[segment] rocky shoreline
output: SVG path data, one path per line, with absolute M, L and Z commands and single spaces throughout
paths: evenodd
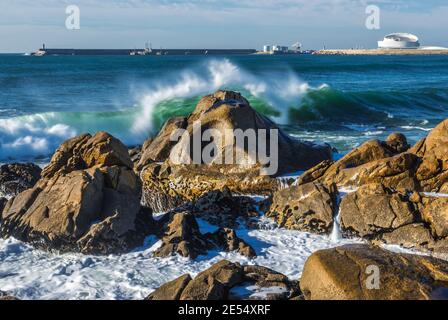
M 148 236 L 157 237 L 162 245 L 154 252 L 154 257 L 180 256 L 195 259 L 211 250 L 235 252 L 251 259 L 257 252 L 238 235 L 238 226 L 257 228 L 257 219 L 264 215 L 282 228 L 329 235 L 336 230 L 345 238 L 360 238 L 371 244 L 345 246 L 316 252 L 307 260 L 301 279 L 289 279 L 279 272 L 260 266 L 239 264 L 224 260 L 192 278 L 188 273 L 162 286 L 151 294 L 148 299 L 194 300 L 201 299 L 447 299 L 448 279 L 448 120 L 444 121 L 414 146 L 409 145 L 404 134 L 393 134 L 384 141 L 372 140 L 363 144 L 337 161 L 332 161 L 332 151 L 330 145 L 299 141 L 289 136 L 268 119 L 254 110 L 246 99 L 236 92 L 220 91 L 202 98 L 191 115 L 168 120 L 157 136 L 148 140 L 140 147 L 128 148 L 108 133 L 84 134 L 68 140 L 57 149 L 50 162 L 43 170 L 32 164 L 11 164 L 0 167 L 0 235 L 4 238 L 13 237 L 40 249 L 55 252 L 73 252 L 95 255 L 123 254 L 143 245 Z M 182 152 L 191 141 L 182 137 L 177 143 L 170 140 L 171 132 L 180 128 L 193 135 L 195 121 L 201 121 L 205 128 L 220 131 L 230 129 L 279 130 L 279 159 L 277 175 L 263 175 L 266 164 L 255 161 L 243 165 L 221 164 L 175 164 L 171 156 Z M 358 277 L 372 264 L 381 270 L 381 289 L 365 289 L 366 279 Z M 377 247 L 383 244 L 396 245 L 445 259 L 390 252 Z M 287 186 L 282 185 L 277 176 L 301 170 L 305 172 Z M 217 227 L 215 232 L 200 233 L 197 218 Z M 215 155 L 238 151 L 233 146 L 224 144 L 215 150 Z M 263 195 L 266 200 L 256 201 L 249 195 Z M 165 212 L 156 219 L 154 213 Z

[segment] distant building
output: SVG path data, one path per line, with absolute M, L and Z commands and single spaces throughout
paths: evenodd
M 408 33 L 394 33 L 392 34 L 386 35 L 382 41 L 378 41 L 378 47 L 381 49 L 416 49 L 420 48 L 420 45 L 418 37 L 412 34 Z
M 263 47 L 263 52 L 268 53 L 272 52 L 272 47 L 270 45 L 266 45 L 264 46 Z
M 274 54 L 283 53 L 287 53 L 289 52 L 289 48 L 287 46 L 275 45 L 266 45 L 264 46 L 263 47 L 263 52 L 266 53 Z

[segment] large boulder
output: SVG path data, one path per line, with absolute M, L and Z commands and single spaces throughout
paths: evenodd
M 65 251 L 79 251 L 84 253 L 105 254 L 129 251 L 134 247 L 143 243 L 143 239 L 149 232 L 152 226 L 152 212 L 140 207 L 141 183 L 132 169 L 133 165 L 129 157 L 127 149 L 121 142 L 105 132 L 99 132 L 93 136 L 86 134 L 71 139 L 62 144 L 55 153 L 50 163 L 42 172 L 42 177 L 34 187 L 23 192 L 8 201 L 2 213 L 1 235 L 5 237 L 12 236 L 45 249 Z
M 185 201 L 190 201 L 212 190 L 220 190 L 226 187 L 235 192 L 248 193 L 269 193 L 277 186 L 277 182 L 273 177 L 289 172 L 308 169 L 324 160 L 329 160 L 332 156 L 330 147 L 297 140 L 289 136 L 270 120 L 253 109 L 247 100 L 238 93 L 229 91 L 219 91 L 201 99 L 196 108 L 188 117 L 171 119 L 165 125 L 157 136 L 143 149 L 141 159 L 137 167 L 141 172 L 141 177 L 144 183 L 144 200 L 156 211 L 169 209 Z M 253 138 L 254 143 L 236 144 L 233 135 L 229 139 L 229 133 L 234 131 L 249 132 L 248 136 Z M 207 130 L 211 134 L 210 143 L 203 142 L 196 146 L 196 153 L 192 155 L 195 146 L 194 133 L 203 133 Z M 270 130 L 275 130 L 278 134 L 278 159 L 274 159 L 275 148 L 271 150 L 271 141 L 276 141 L 270 135 Z M 266 159 L 258 157 L 256 152 L 263 149 L 261 142 L 265 143 L 266 153 L 271 155 L 273 163 L 265 163 Z M 186 134 L 182 135 L 178 141 L 173 142 L 170 138 L 175 129 L 184 129 Z M 205 153 L 212 156 L 213 161 L 198 161 L 198 156 Z M 235 163 L 237 154 L 242 154 L 241 162 Z M 268 170 L 269 164 L 273 166 L 272 170 Z M 201 127 L 199 132 L 198 122 Z
M 300 287 L 306 299 L 311 300 L 410 300 L 448 299 L 448 262 L 425 256 L 393 253 L 379 248 L 366 245 L 350 245 L 341 247 L 315 252 L 306 261 L 300 281 Z
M 40 178 L 41 171 L 40 167 L 34 164 L 30 163 L 23 164 L 19 163 L 14 163 L 12 164 L 7 164 L 0 166 L 0 197 L 11 198 L 24 191 L 27 189 L 32 188 Z
M 326 234 L 330 232 L 333 226 L 334 218 L 337 212 L 337 191 L 333 185 L 327 186 L 317 183 L 311 182 L 306 184 L 293 186 L 276 192 L 273 198 L 272 204 L 265 216 L 273 218 L 279 226 L 291 229 L 314 232 L 322 234 Z
M 296 282 L 289 280 L 286 276 L 267 268 L 259 266 L 242 266 L 238 263 L 233 263 L 226 260 L 222 260 L 199 274 L 193 279 L 187 274 L 180 277 L 163 285 L 148 296 L 146 300 L 226 300 L 230 299 L 234 300 L 245 299 L 288 299 L 299 294 L 298 286 Z M 268 292 L 264 292 L 265 288 Z

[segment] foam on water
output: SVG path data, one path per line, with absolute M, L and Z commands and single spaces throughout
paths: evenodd
M 328 237 L 277 228 L 270 220 L 262 218 L 260 222 L 263 228 L 258 230 L 237 229 L 236 233 L 254 248 L 258 256 L 254 260 L 233 253 L 211 251 L 207 256 L 201 256 L 194 261 L 177 256 L 166 258 L 152 258 L 152 253 L 161 243 L 154 237 L 149 237 L 143 247 L 125 255 L 112 255 L 104 257 L 88 256 L 77 254 L 56 254 L 40 251 L 14 239 L 0 240 L 0 288 L 24 299 L 142 299 L 160 285 L 185 273 L 189 273 L 194 276 L 222 259 L 227 259 L 245 264 L 255 264 L 265 266 L 287 275 L 293 279 L 299 278 L 306 260 L 312 253 L 318 250 L 348 243 L 359 242 L 355 240 L 342 240 L 335 243 L 331 242 Z M 199 222 L 202 232 L 211 231 L 216 228 L 201 220 Z

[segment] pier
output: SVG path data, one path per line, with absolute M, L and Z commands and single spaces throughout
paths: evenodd
M 168 55 L 249 55 L 258 52 L 254 49 L 152 49 L 149 53 L 144 55 L 153 55 L 157 56 Z M 40 49 L 40 50 L 45 52 L 44 55 L 54 55 L 75 56 L 98 55 L 131 55 L 131 53 L 140 51 L 144 52 L 145 49 L 66 49 L 50 48 Z

